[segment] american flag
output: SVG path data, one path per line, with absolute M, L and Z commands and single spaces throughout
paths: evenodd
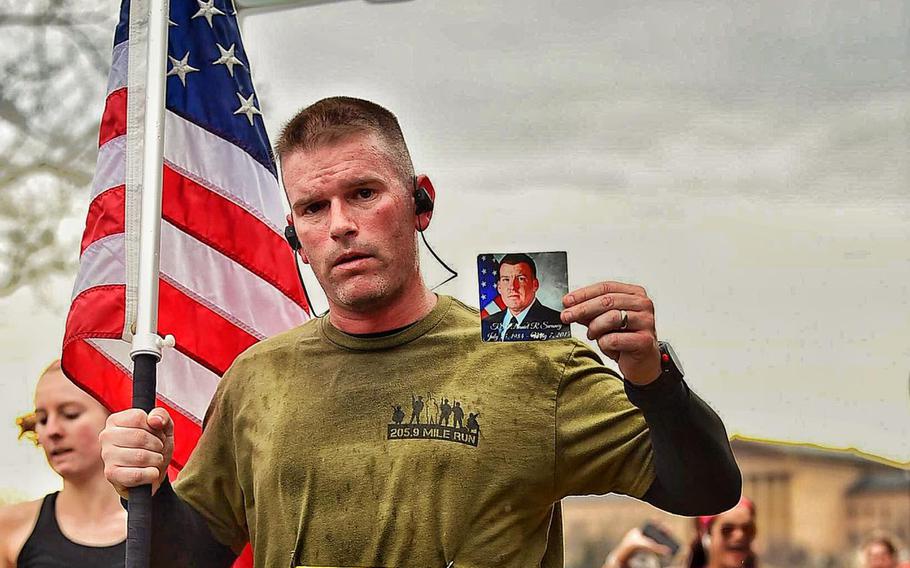
M 165 350 L 158 368 L 158 405 L 168 409 L 175 422 L 176 447 L 170 473 L 182 468 L 201 434 L 201 422 L 218 382 L 239 353 L 261 339 L 303 323 L 309 311 L 295 270 L 293 254 L 282 237 L 286 204 L 280 190 L 235 13 L 229 0 L 171 0 L 170 7 L 160 265 L 159 334 L 174 334 L 177 347 Z M 143 86 L 128 70 L 144 57 L 140 38 L 130 44 L 129 1 L 124 0 L 115 34 L 112 62 L 99 139 L 99 153 L 74 290 L 64 338 L 62 364 L 65 373 L 115 412 L 131 406 L 131 330 L 135 316 L 138 235 L 138 192 L 130 180 L 135 176 L 137 155 L 132 141 L 142 139 L 141 124 L 142 97 L 129 98 Z
M 505 305 L 496 288 L 498 276 L 498 260 L 495 254 L 483 254 L 478 256 L 479 306 L 481 310 L 481 318 L 485 318 L 489 315 L 494 314 L 505 308 Z

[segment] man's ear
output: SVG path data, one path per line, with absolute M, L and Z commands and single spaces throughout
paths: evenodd
M 533 289 L 535 293 L 539 290 L 540 284 L 538 278 L 534 277 L 536 278 L 533 278 Z
M 414 190 L 419 191 L 422 187 L 429 196 L 431 201 L 435 202 L 436 196 L 435 189 L 431 181 L 427 175 L 423 174 L 419 174 L 416 178 Z M 432 219 L 433 211 L 431 210 L 415 216 L 415 228 L 419 231 L 423 231 L 427 229 Z

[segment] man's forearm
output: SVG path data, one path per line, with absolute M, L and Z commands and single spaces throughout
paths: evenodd
M 159 488 L 152 500 L 153 514 L 151 552 L 151 568 L 226 568 L 231 566 L 237 556 L 229 548 L 215 539 L 204 518 L 188 504 L 179 498 L 166 480 Z
M 723 423 L 713 410 L 690 390 L 685 383 L 665 375 L 653 383 L 641 388 L 626 382 L 626 391 L 630 401 L 641 409 L 649 426 L 655 460 L 656 480 L 644 496 L 644 500 L 667 511 L 682 515 L 702 515 L 719 513 L 735 506 L 741 496 L 742 478 L 732 453 Z

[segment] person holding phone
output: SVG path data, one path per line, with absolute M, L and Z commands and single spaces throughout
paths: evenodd
M 735 507 L 718 515 L 696 517 L 696 535 L 690 547 L 688 558 L 684 566 L 688 568 L 757 568 L 757 556 L 752 547 L 756 535 L 755 506 L 750 499 L 743 497 Z M 605 561 L 603 568 L 647 568 L 661 566 L 660 558 L 669 559 L 676 554 L 678 547 L 675 539 L 663 528 L 650 522 L 641 528 L 636 527 L 627 532 Z
M 662 526 L 650 522 L 641 527 L 636 527 L 628 531 L 607 557 L 602 568 L 658 568 L 663 565 L 660 558 L 667 559 L 673 558 L 680 546 L 674 537 Z

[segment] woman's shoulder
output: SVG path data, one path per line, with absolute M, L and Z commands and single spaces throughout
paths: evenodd
M 34 528 L 44 499 L 33 500 L 0 507 L 0 557 L 0 567 L 13 566 L 20 551 Z
M 0 534 L 5 534 L 19 526 L 25 524 L 29 528 L 34 525 L 44 499 L 44 498 L 31 501 L 27 501 L 0 507 Z

